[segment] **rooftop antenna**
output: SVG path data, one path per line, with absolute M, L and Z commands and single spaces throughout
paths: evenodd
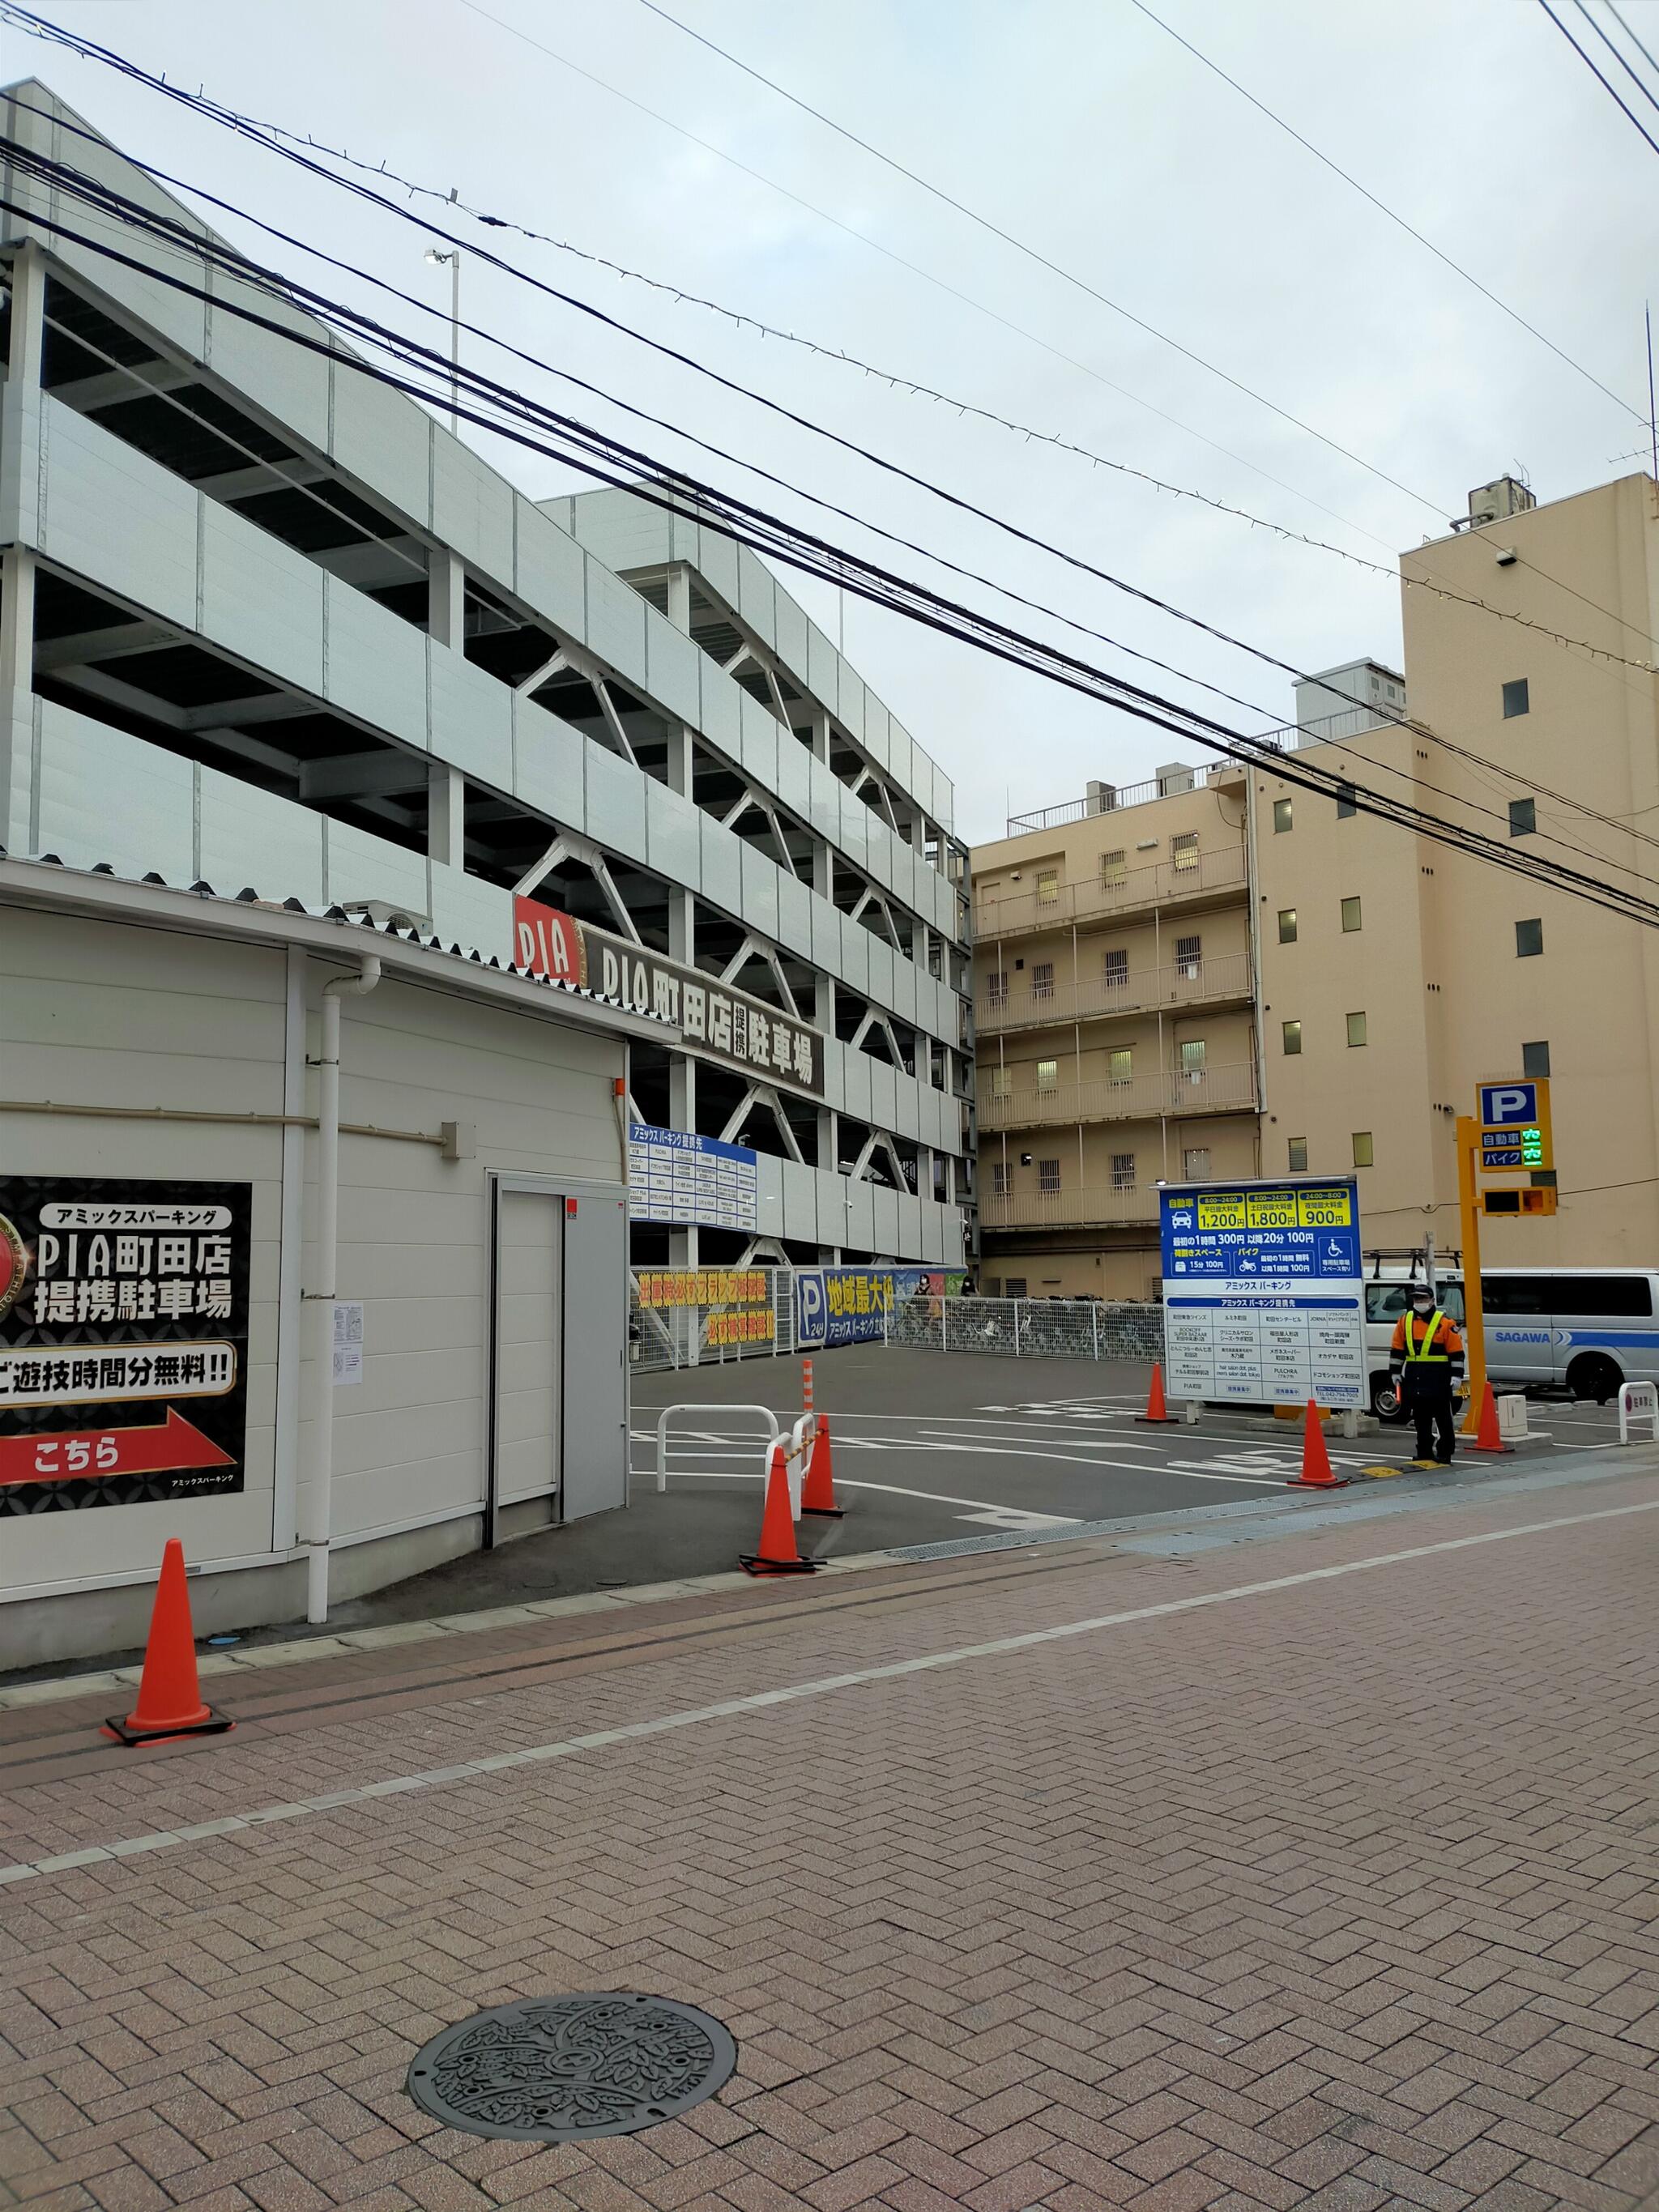
M 1652 466 L 1655 478 L 1659 480 L 1659 413 L 1656 412 L 1653 334 L 1650 302 L 1644 307 Z

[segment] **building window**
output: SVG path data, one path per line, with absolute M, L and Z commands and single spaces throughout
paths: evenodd
M 1034 963 L 1032 973 L 1032 986 L 1034 995 L 1040 999 L 1051 999 L 1054 994 L 1054 969 L 1053 962 Z
M 1115 1152 L 1111 1155 L 1112 1188 L 1117 1192 L 1130 1191 L 1136 1188 L 1136 1155 L 1133 1152 Z
M 1289 796 L 1274 800 L 1273 807 L 1273 823 L 1275 835 L 1291 831 L 1293 825 L 1293 799 Z
M 1278 911 L 1278 937 L 1279 944 L 1289 944 L 1297 940 L 1297 909 L 1294 907 Z
M 1058 1060 L 1050 1059 L 1039 1060 L 1036 1064 L 1036 1088 L 1039 1092 L 1054 1092 L 1058 1091 Z
M 1038 1188 L 1041 1194 L 1057 1194 L 1060 1188 L 1060 1161 L 1057 1158 L 1038 1160 Z
M 1008 990 L 1008 975 L 1006 971 L 993 971 L 987 977 L 988 1003 L 994 1006 L 1000 1005 L 1006 1002 Z
M 1185 1078 L 1196 1082 L 1201 1079 L 1206 1066 L 1206 1042 L 1203 1038 L 1182 1041 L 1179 1046 L 1181 1072 Z
M 1302 1051 L 1302 1022 L 1297 1019 L 1284 1021 L 1282 1024 L 1282 1051 L 1287 1056 L 1299 1055 Z
M 1343 897 L 1340 908 L 1342 931 L 1351 933 L 1360 931 L 1362 927 L 1362 903 L 1359 896 Z
M 1003 1197 L 1010 1195 L 1012 1188 L 1012 1165 L 1004 1160 L 992 1164 L 992 1189 L 994 1196 Z
M 1121 848 L 1100 854 L 1100 878 L 1103 884 L 1115 884 L 1123 883 L 1127 875 L 1127 857 L 1125 849 Z
M 1131 1081 L 1133 1074 L 1133 1052 L 1131 1048 L 1113 1048 L 1109 1054 L 1109 1080 L 1115 1085 L 1125 1085 Z
M 1051 903 L 1057 902 L 1060 884 L 1059 872 L 1054 868 L 1037 871 L 1036 890 L 1036 901 L 1040 903 Z
M 1206 1146 L 1185 1148 L 1182 1157 L 1184 1179 L 1189 1182 L 1200 1182 L 1208 1180 L 1211 1174 L 1211 1149 Z
M 1504 720 L 1528 714 L 1529 711 L 1529 690 L 1528 679 L 1522 678 L 1504 682 L 1502 688 L 1502 710 Z
M 1305 1137 L 1291 1138 L 1287 1140 L 1287 1161 L 1288 1171 L 1296 1173 L 1306 1172 L 1308 1165 L 1308 1143 Z
M 1364 1011 L 1349 1012 L 1346 1016 L 1346 1041 L 1350 1048 L 1364 1047 L 1367 1043 L 1367 1017 Z
M 1127 948 L 1115 948 L 1105 951 L 1103 973 L 1104 985 L 1109 991 L 1122 988 L 1127 985 L 1128 957 Z
M 1012 1070 L 1006 1065 L 998 1065 L 991 1069 L 991 1096 L 994 1098 L 1006 1097 L 1012 1094 Z
M 1352 1135 L 1352 1157 L 1354 1168 L 1370 1167 L 1374 1164 L 1372 1133 L 1369 1132 L 1354 1132 Z
M 1336 800 L 1336 816 L 1338 819 L 1352 818 L 1357 813 L 1357 797 L 1352 785 L 1344 784 L 1339 787 Z
M 1200 978 L 1201 963 L 1201 938 L 1197 935 L 1179 937 L 1176 941 L 1176 963 L 1178 975 L 1183 980 L 1197 981 Z
M 1543 952 L 1543 936 L 1541 918 L 1518 920 L 1515 925 L 1516 957 L 1536 957 Z
M 1510 801 L 1508 807 L 1509 833 L 1512 837 L 1534 834 L 1536 830 L 1535 801 L 1532 797 Z
M 1547 1040 L 1523 1043 L 1522 1048 L 1522 1072 L 1524 1077 L 1547 1079 L 1550 1075 L 1550 1048 Z
M 1194 832 L 1172 836 L 1170 847 L 1172 867 L 1178 872 L 1197 869 L 1200 859 L 1198 834 Z

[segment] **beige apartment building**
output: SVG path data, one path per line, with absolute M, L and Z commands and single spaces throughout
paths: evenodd
M 1486 1222 L 1482 1252 L 1490 1261 L 1575 1265 L 1659 1263 L 1659 932 L 1257 769 L 1224 760 L 1167 768 L 1138 787 L 1091 784 L 1081 799 L 1010 820 L 1010 835 L 973 852 L 981 1282 L 1013 1295 L 1155 1297 L 1158 1183 L 1273 1173 L 1358 1173 L 1367 1249 L 1459 1245 L 1454 1125 L 1480 1080 L 1528 1072 L 1551 1077 L 1559 1208 L 1553 1218 Z M 1542 506 L 1508 477 L 1472 494 L 1467 523 L 1401 558 L 1406 672 L 1362 659 L 1297 685 L 1297 722 L 1277 734 L 1280 749 L 1503 843 L 1659 902 L 1659 485 L 1640 474 Z

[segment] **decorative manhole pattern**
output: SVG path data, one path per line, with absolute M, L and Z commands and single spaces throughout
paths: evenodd
M 407 2078 L 408 2093 L 422 2108 L 453 2128 L 489 2136 L 550 2142 L 635 2132 L 678 2115 L 716 2093 L 736 2069 L 737 2046 L 724 2025 L 693 2006 L 651 1996 L 617 1992 L 537 1998 L 494 2008 L 443 2031 L 416 2055 Z

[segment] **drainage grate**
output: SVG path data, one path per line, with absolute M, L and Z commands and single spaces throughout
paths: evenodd
M 635 2132 L 683 2112 L 717 2092 L 736 2069 L 737 2049 L 730 2033 L 713 2017 L 685 2003 L 639 1994 L 613 1992 L 533 1999 L 494 2008 L 443 2031 L 416 2054 L 407 2077 L 407 2092 L 422 2108 L 447 2125 L 475 2134 L 524 2141 L 557 2142 Z

